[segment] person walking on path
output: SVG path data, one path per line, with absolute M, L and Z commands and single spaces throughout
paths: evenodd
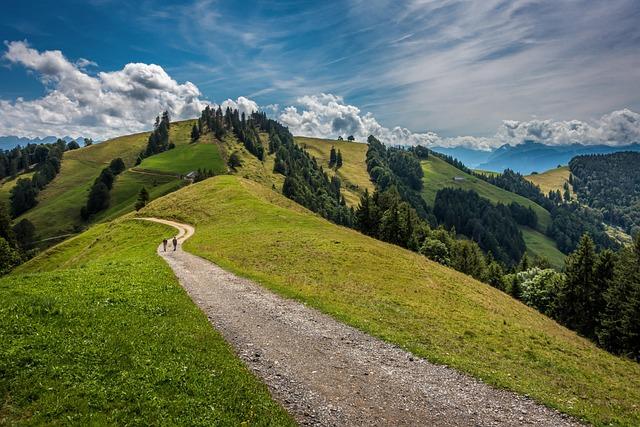
M 173 250 L 175 251 L 177 247 L 177 238 L 174 236 L 172 243 L 173 243 L 173 248 L 174 248 Z
M 168 241 L 166 238 L 164 239 L 163 240 L 163 248 L 164 252 L 166 252 Z

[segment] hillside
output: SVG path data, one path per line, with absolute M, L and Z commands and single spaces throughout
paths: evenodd
M 171 270 L 155 252 L 158 242 L 174 232 L 169 227 L 135 220 L 118 220 L 108 224 L 100 224 L 38 256 L 10 275 L 0 279 L 0 298 L 3 302 L 0 312 L 0 394 L 0 424 L 57 425 L 63 424 L 92 425 L 170 424 L 175 425 L 265 425 L 268 419 L 275 425 L 294 425 L 285 411 L 272 400 L 266 387 L 249 372 L 179 285 Z
M 121 157 L 128 168 L 133 167 L 138 154 L 146 145 L 149 132 L 124 136 L 64 153 L 61 170 L 54 180 L 38 195 L 38 205 L 19 218 L 26 218 L 33 222 L 39 237 L 43 239 L 76 231 L 85 225 L 80 217 L 80 207 L 85 203 L 89 189 L 101 170 L 114 158 Z M 155 156 L 145 159 L 150 170 L 128 169 L 118 177 L 112 190 L 110 207 L 97 215 L 91 220 L 96 221 L 112 219 L 133 209 L 138 193 L 143 186 L 147 188 L 152 199 L 158 197 L 181 187 L 184 182 L 175 175 L 185 171 L 205 167 L 218 172 L 223 170 L 224 166 L 216 145 L 210 142 L 203 144 L 190 144 L 190 132 L 193 121 L 184 121 L 171 124 L 170 139 L 176 146 L 176 152 L 162 156 L 156 160 Z M 189 165 L 193 161 L 193 168 Z
M 370 179 L 366 166 L 366 160 L 367 144 L 355 142 L 329 140 L 305 137 L 295 137 L 296 143 L 304 148 L 321 163 L 326 171 L 331 174 L 335 174 L 341 179 L 344 192 L 345 199 L 349 205 L 355 207 L 359 204 L 360 198 L 366 188 L 371 194 L 376 189 Z M 342 167 L 336 172 L 328 167 L 330 152 L 332 146 L 342 154 L 344 163 Z
M 424 188 L 422 194 L 429 204 L 433 205 L 436 194 L 441 188 L 460 188 L 466 190 L 475 190 L 481 197 L 488 198 L 491 202 L 507 204 L 514 202 L 527 207 L 531 207 L 536 213 L 538 217 L 538 231 L 525 226 L 521 228 L 528 252 L 532 255 L 546 258 L 555 268 L 562 268 L 565 255 L 557 249 L 556 243 L 543 233 L 551 222 L 551 217 L 549 212 L 531 200 L 505 190 L 464 172 L 435 156 L 430 156 L 428 160 L 422 162 L 424 174 Z
M 545 195 L 552 191 L 559 191 L 564 194 L 564 184 L 569 182 L 570 171 L 568 166 L 561 166 L 561 167 L 552 169 L 539 173 L 525 176 L 526 179 L 534 184 L 539 186 L 542 191 Z M 573 197 L 574 193 L 570 185 L 570 191 Z
M 612 422 L 629 425 L 640 423 L 634 405 L 639 399 L 640 369 L 637 364 L 610 355 L 593 344 L 497 290 L 409 251 L 364 236 L 352 230 L 331 224 L 260 184 L 230 176 L 220 176 L 185 188 L 155 201 L 141 211 L 139 215 L 174 219 L 196 225 L 196 234 L 185 245 L 186 249 L 240 275 L 248 277 L 285 296 L 302 301 L 343 321 L 434 361 L 450 365 L 495 385 L 528 394 L 537 400 L 572 414 L 583 416 L 597 424 Z

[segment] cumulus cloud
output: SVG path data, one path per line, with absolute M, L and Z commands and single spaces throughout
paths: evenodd
M 417 145 L 451 147 L 462 147 L 483 150 L 490 150 L 505 144 L 517 145 L 527 141 L 533 141 L 549 145 L 562 145 L 576 143 L 590 145 L 596 144 L 617 145 L 625 145 L 635 142 L 640 142 L 640 115 L 628 109 L 613 112 L 603 116 L 593 124 L 577 120 L 565 121 L 542 120 L 522 121 L 504 120 L 493 137 L 476 137 L 472 136 L 442 137 L 433 132 L 416 133 L 402 127 L 387 128 L 381 125 L 371 113 L 363 113 L 356 106 L 345 104 L 343 98 L 329 93 L 298 98 L 296 106 L 285 107 L 278 119 L 289 127 L 294 134 L 327 138 L 352 135 L 359 141 L 365 141 L 370 134 L 389 145 Z
M 245 115 L 249 115 L 254 112 L 260 109 L 256 102 L 243 96 L 239 96 L 235 101 L 230 99 L 224 100 L 221 104 L 222 109 L 224 110 L 228 107 L 233 110 L 237 109 L 241 115 L 243 112 Z
M 153 64 L 133 63 L 126 64 L 122 70 L 110 72 L 100 72 L 95 76 L 89 75 L 83 68 L 96 65 L 92 61 L 82 58 L 73 63 L 57 50 L 40 52 L 23 41 L 6 42 L 7 49 L 2 58 L 11 64 L 20 65 L 35 73 L 48 90 L 43 97 L 32 100 L 17 99 L 13 101 L 0 100 L 0 134 L 11 134 L 30 137 L 52 135 L 79 135 L 102 139 L 126 133 L 148 129 L 155 116 L 165 109 L 175 119 L 196 117 L 206 104 L 198 88 L 192 82 L 178 83 L 166 73 L 162 67 Z

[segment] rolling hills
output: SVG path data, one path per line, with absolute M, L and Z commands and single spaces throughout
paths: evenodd
M 423 184 L 424 188 L 422 194 L 429 205 L 433 205 L 437 191 L 443 188 L 461 188 L 467 190 L 472 189 L 492 202 L 507 204 L 514 202 L 533 209 L 538 217 L 539 226 L 537 230 L 526 227 L 521 228 L 530 255 L 544 257 L 556 268 L 562 268 L 565 255 L 557 249 L 556 244 L 543 233 L 551 222 L 551 216 L 545 209 L 528 199 L 495 186 L 458 169 L 436 156 L 430 156 L 428 160 L 422 162 L 424 177 Z M 307 150 L 321 162 L 330 174 L 335 172 L 328 168 L 329 153 L 332 146 L 341 150 L 344 164 L 337 172 L 342 181 L 347 203 L 357 208 L 361 194 L 365 188 L 372 192 L 374 187 L 370 180 L 365 161 L 367 148 L 366 144 L 342 141 L 326 140 L 315 138 L 295 137 L 296 142 Z M 463 178 L 455 181 L 454 177 Z
M 173 123 L 170 130 L 170 141 L 176 145 L 175 153 L 149 157 L 140 166 L 145 169 L 132 168 L 139 153 L 146 145 L 149 132 L 120 137 L 87 147 L 65 152 L 60 173 L 38 196 L 38 204 L 18 219 L 26 218 L 35 225 L 38 236 L 42 239 L 77 231 L 86 225 L 80 217 L 79 210 L 86 200 L 89 189 L 101 170 L 114 158 L 121 157 L 129 169 L 125 171 L 118 177 L 112 190 L 110 207 L 94 217 L 91 221 L 101 221 L 115 218 L 133 209 L 138 193 L 143 186 L 149 191 L 151 199 L 158 197 L 181 187 L 184 183 L 177 175 L 200 167 L 214 170 L 217 174 L 227 170 L 216 143 L 206 140 L 202 143 L 190 144 L 190 133 L 194 120 Z
M 185 249 L 214 262 L 232 272 L 252 279 L 285 296 L 302 301 L 349 324 L 436 362 L 450 365 L 495 385 L 528 394 L 539 401 L 599 424 L 611 422 L 632 425 L 640 421 L 633 405 L 638 399 L 640 369 L 637 364 L 611 355 L 546 317 L 497 290 L 407 250 L 366 237 L 352 230 L 334 225 L 258 183 L 232 176 L 217 176 L 158 199 L 140 211 L 139 215 L 172 219 L 196 225 L 196 233 L 185 245 Z

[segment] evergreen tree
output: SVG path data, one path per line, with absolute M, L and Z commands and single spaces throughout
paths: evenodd
M 17 181 L 14 187 L 10 190 L 11 211 L 14 218 L 20 215 L 33 207 L 37 204 L 37 188 L 33 186 L 32 180 L 21 178 L 17 180 Z
M 110 163 L 109 168 L 114 175 L 118 175 L 126 169 L 126 167 L 124 161 L 120 158 L 115 158 L 117 159 L 113 159 Z
M 600 317 L 600 324 L 597 333 L 599 343 L 608 350 L 615 353 L 625 355 L 640 362 L 640 235 L 635 240 L 633 245 L 622 250 L 620 254 L 620 258 L 615 267 L 613 280 L 604 295 L 605 307 Z
M 329 166 L 331 168 L 333 168 L 335 165 L 337 160 L 337 156 L 336 151 L 334 146 L 332 146 L 330 151 Z
M 142 208 L 147 204 L 150 199 L 149 193 L 148 193 L 147 189 L 143 186 L 140 191 L 138 197 L 135 207 L 136 211 L 140 210 Z
M 588 337 L 594 337 L 593 320 L 597 315 L 597 308 L 592 305 L 597 291 L 594 269 L 597 261 L 594 242 L 586 233 L 582 238 L 576 250 L 566 258 L 565 267 L 566 279 L 560 288 L 557 296 L 556 313 L 556 318 L 568 327 Z
M 335 163 L 336 170 L 343 166 L 343 162 L 342 156 L 340 150 L 338 150 L 337 153 Z
M 17 242 L 18 246 L 24 250 L 31 248 L 35 239 L 35 226 L 28 219 L 22 218 L 13 228 L 13 233 Z
M 200 130 L 196 123 L 194 124 L 192 128 L 191 135 L 191 142 L 194 142 L 199 139 L 200 135 Z
M 4 238 L 0 236 L 0 275 L 3 275 L 7 273 L 21 262 L 21 258 L 19 253 Z
M 11 227 L 11 219 L 5 204 L 2 202 L 0 202 L 0 238 L 3 238 L 12 245 L 15 242 L 14 233 Z

